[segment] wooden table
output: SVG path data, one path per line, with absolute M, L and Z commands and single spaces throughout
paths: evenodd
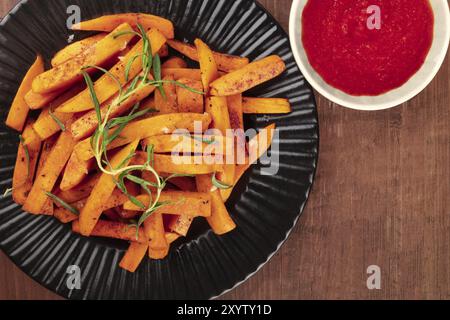
M 228 299 L 450 299 L 450 67 L 450 56 L 431 85 L 415 99 L 395 109 L 370 113 L 344 109 L 318 96 L 321 132 L 320 165 L 312 196 L 303 217 L 287 243 L 265 268 L 254 277 L 224 297 Z M 39 286 L 14 266 L 4 254 L 0 254 L 0 299 L 59 299 L 56 295 Z M 263 4 L 287 30 L 291 0 L 260 0 Z M 381 290 L 367 290 L 367 268 L 374 264 L 381 268 Z M 4 15 L 18 0 L 1 0 L 0 15 Z

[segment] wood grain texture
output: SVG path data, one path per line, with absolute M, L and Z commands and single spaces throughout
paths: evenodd
M 320 160 L 318 173 L 313 192 L 304 215 L 289 240 L 272 261 L 250 280 L 222 298 L 227 299 L 450 299 L 450 80 L 450 55 L 431 85 L 415 99 L 395 109 L 371 113 L 344 109 L 318 96 L 321 132 Z M 0 299 L 58 299 L 58 297 L 35 283 L 15 267 L 4 255 L 0 252 Z M 263 4 L 287 30 L 291 0 L 260 0 Z M 366 268 L 372 264 L 382 268 L 382 291 L 369 291 L 366 286 Z M 5 14 L 18 0 L 1 0 L 0 16 Z

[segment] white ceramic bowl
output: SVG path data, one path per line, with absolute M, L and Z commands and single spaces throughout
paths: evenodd
M 450 17 L 449 6 L 447 0 L 429 0 L 433 9 L 435 18 L 434 37 L 432 47 L 424 64 L 420 70 L 406 83 L 401 87 L 384 94 L 377 96 L 353 96 L 345 93 L 327 84 L 309 63 L 302 41 L 302 14 L 305 6 L 308 0 L 294 0 L 291 8 L 290 21 L 290 39 L 295 58 L 302 72 L 305 77 L 315 90 L 328 99 L 342 106 L 359 110 L 381 110 L 391 108 L 401 104 L 411 99 L 421 92 L 433 79 L 436 75 L 445 59 L 449 45 L 450 37 Z

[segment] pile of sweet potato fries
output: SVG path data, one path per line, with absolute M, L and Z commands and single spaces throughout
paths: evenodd
M 285 71 L 285 64 L 279 56 L 271 56 L 252 63 L 246 58 L 214 52 L 198 38 L 193 45 L 175 40 L 173 23 L 167 19 L 147 14 L 128 13 L 101 17 L 74 25 L 73 30 L 96 31 L 100 33 L 69 45 L 58 52 L 51 61 L 51 68 L 46 71 L 43 58 L 39 55 L 25 76 L 11 107 L 6 124 L 21 133 L 12 187 L 9 191 L 15 202 L 31 214 L 53 216 L 63 223 L 72 223 L 73 232 L 86 236 L 114 238 L 129 241 L 130 246 L 119 266 L 133 273 L 147 254 L 153 259 L 165 259 L 174 240 L 187 235 L 194 218 L 206 218 L 215 234 L 222 235 L 234 230 L 236 226 L 225 205 L 237 182 L 250 167 L 271 146 L 273 125 L 268 127 L 269 134 L 256 136 L 244 145 L 247 151 L 261 145 L 266 146 L 256 150 L 257 158 L 247 155 L 245 163 L 207 163 L 197 160 L 204 155 L 192 152 L 186 155 L 187 150 L 207 150 L 211 143 L 224 145 L 213 156 L 224 158 L 229 150 L 226 145 L 230 142 L 224 133 L 228 130 L 244 130 L 244 114 L 278 114 L 292 112 L 287 99 L 242 97 L 244 92 L 276 77 Z M 203 132 L 214 127 L 219 134 L 204 136 L 195 131 L 200 123 Z M 180 129 L 197 135 L 188 137 L 173 135 Z M 188 68 L 187 59 L 198 62 L 199 69 Z M 184 155 L 173 156 L 173 150 L 181 146 Z M 170 52 L 178 52 L 178 56 L 171 56 Z

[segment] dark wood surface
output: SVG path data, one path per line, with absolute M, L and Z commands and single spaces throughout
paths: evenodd
M 415 99 L 395 109 L 371 113 L 346 110 L 318 96 L 321 132 L 320 164 L 313 192 L 304 215 L 289 240 L 267 266 L 246 283 L 223 297 L 227 299 L 429 299 L 450 299 L 450 59 L 448 55 L 446 62 L 431 85 Z M 0 299 L 59 299 L 56 295 L 39 286 L 14 266 L 4 254 L 0 253 Z M 287 30 L 291 0 L 261 0 L 262 4 L 272 13 Z M 382 272 L 382 290 L 371 291 L 367 289 L 367 267 L 378 264 Z M 0 15 L 5 15 L 18 0 L 1 0 Z

